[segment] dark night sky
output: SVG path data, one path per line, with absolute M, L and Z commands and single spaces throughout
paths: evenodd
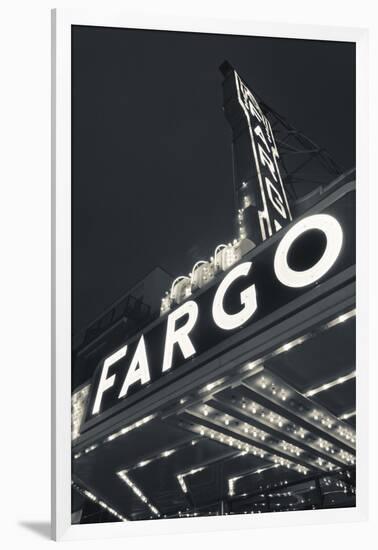
M 73 27 L 73 327 L 75 333 L 79 332 L 109 305 L 158 264 L 175 276 L 189 272 L 195 260 L 209 258 L 216 245 L 233 238 L 233 201 L 231 131 L 222 112 L 222 76 L 217 67 L 227 58 L 265 102 L 289 120 L 291 124 L 329 151 L 336 162 L 346 169 L 355 165 L 355 49 L 353 44 L 326 42 L 87 27 Z

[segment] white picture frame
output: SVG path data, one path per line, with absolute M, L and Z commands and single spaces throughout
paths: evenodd
M 368 128 L 368 33 L 365 29 L 273 23 L 261 23 L 245 20 L 235 20 L 149 16 L 123 11 L 93 9 L 87 10 L 53 10 L 52 15 L 52 535 L 55 540 L 72 540 L 132 536 L 144 534 L 179 533 L 280 526 L 360 521 L 366 518 L 368 513 L 368 406 L 369 365 L 368 360 L 368 237 L 369 227 L 368 148 L 367 144 Z M 357 355 L 358 374 L 357 391 L 357 473 L 358 495 L 356 508 L 326 510 L 315 510 L 310 513 L 300 511 L 289 514 L 256 514 L 252 523 L 249 517 L 235 516 L 134 522 L 109 524 L 71 525 L 71 386 L 70 382 L 71 340 L 71 98 L 71 25 L 85 25 L 246 35 L 334 41 L 351 41 L 356 43 L 357 69 L 357 172 L 358 176 L 357 211 Z

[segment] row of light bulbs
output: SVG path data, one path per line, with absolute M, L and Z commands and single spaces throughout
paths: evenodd
M 272 412 L 268 412 L 266 408 L 253 401 L 247 403 L 247 401 L 244 397 L 239 405 L 242 409 L 250 411 L 254 416 L 258 415 L 261 422 L 263 423 L 268 421 L 272 426 L 283 427 L 289 432 L 292 437 L 299 440 L 306 440 L 306 445 L 322 451 L 328 453 L 333 456 L 338 456 L 338 459 L 347 464 L 353 464 L 353 455 L 339 450 L 328 441 L 323 438 L 319 438 L 311 442 L 311 434 L 306 430 L 298 426 L 282 416 Z M 291 453 L 300 456 L 302 450 L 297 447 L 286 442 L 282 441 L 281 444 L 286 451 L 291 451 Z M 316 415 L 319 419 L 319 412 L 316 412 Z
M 113 441 L 113 440 L 134 430 L 142 427 L 156 417 L 156 414 L 151 414 L 131 424 L 124 427 L 116 432 L 114 432 L 105 438 L 102 442 L 102 444 Z M 90 446 L 86 448 L 82 451 L 74 454 L 74 459 L 77 459 L 86 454 L 94 450 L 101 444 L 99 443 Z
M 134 482 L 130 478 L 125 471 L 120 471 L 116 473 L 130 488 L 134 493 L 144 504 L 148 506 L 148 507 L 155 516 L 160 517 L 160 513 L 157 509 L 149 500 Z
M 223 444 L 245 451 L 246 453 L 250 453 L 263 459 L 266 455 L 265 451 L 252 445 L 243 443 L 243 442 L 231 436 L 226 436 L 222 433 L 211 429 L 207 429 L 203 427 L 199 427 L 197 430 L 201 436 L 205 436 L 212 440 L 216 440 Z
M 87 401 L 89 395 L 90 385 L 88 384 L 73 393 L 71 399 L 71 436 L 72 442 L 79 437 L 80 433 L 81 426 Z
M 263 443 L 268 438 L 276 445 L 281 448 L 284 452 L 290 455 L 291 457 L 296 458 L 303 454 L 303 450 L 296 446 L 288 442 L 283 439 L 279 441 L 275 442 L 273 438 L 266 432 L 255 427 L 244 424 L 243 432 L 256 439 L 260 439 Z M 219 421 L 213 417 L 219 413 L 214 408 L 207 405 L 200 407 L 199 414 L 208 418 L 211 413 L 211 421 L 218 425 L 219 425 Z M 226 427 L 230 427 L 236 433 L 240 430 L 239 427 L 235 427 L 237 420 L 229 415 L 224 415 L 223 420 Z M 315 458 L 310 455 L 306 458 L 313 466 L 320 465 L 320 462 L 317 462 Z M 330 466 L 327 463 L 326 467 L 330 470 Z M 326 464 L 325 460 L 323 464 Z
M 185 478 L 188 476 L 191 476 L 197 473 L 201 472 L 206 468 L 204 467 L 199 467 L 190 470 L 184 473 L 178 474 L 177 473 L 176 477 L 182 490 L 185 494 L 189 491 L 185 482 Z
M 74 458 L 75 460 L 81 457 L 82 456 L 87 454 L 91 452 L 96 449 L 99 445 L 100 444 L 93 444 L 86 448 L 82 451 L 74 454 Z
M 338 385 L 343 384 L 348 381 L 354 379 L 356 375 L 356 371 L 353 371 L 347 374 L 348 375 L 341 376 L 327 383 L 321 385 L 308 391 L 303 394 L 307 397 L 311 397 L 317 394 L 332 388 Z
M 280 467 L 280 464 L 277 463 L 275 464 L 264 467 L 262 467 L 252 471 L 253 472 L 248 472 L 242 475 L 236 476 L 228 479 L 228 490 L 229 496 L 234 496 L 235 494 L 235 483 L 241 479 L 246 477 L 248 476 L 249 477 L 254 475 L 258 475 L 267 470 Z
M 137 463 L 127 470 L 124 470 L 125 474 L 137 468 L 141 468 L 146 466 L 152 463 L 157 460 L 167 458 L 185 447 L 190 446 L 194 446 L 201 440 L 197 439 L 192 439 L 189 443 L 185 443 L 174 448 L 164 450 L 157 454 L 153 456 L 143 460 Z
M 241 206 L 238 210 L 238 215 L 237 217 L 238 221 L 238 225 L 239 239 L 243 239 L 247 238 L 247 233 L 244 216 L 244 212 L 251 204 L 251 200 L 249 195 L 247 194 L 248 190 L 248 184 L 244 181 L 241 186 L 244 194 L 242 197 Z
M 221 443 L 238 449 L 243 451 L 268 460 L 273 463 L 293 469 L 304 474 L 308 473 L 309 469 L 299 464 L 297 464 L 288 459 L 285 459 L 274 454 L 268 452 L 253 445 L 245 443 L 231 436 L 226 436 L 222 433 L 210 428 L 196 426 L 193 427 L 194 431 L 199 432 L 201 436 L 205 436 L 210 439 L 213 439 Z
M 94 494 L 89 491 L 85 489 L 83 489 L 78 485 L 76 483 L 72 483 L 72 486 L 81 494 L 97 504 L 112 515 L 118 519 L 124 522 L 128 521 L 125 517 L 120 514 L 106 503 L 102 500 L 97 498 Z
M 353 444 L 355 443 L 355 435 L 352 429 L 350 429 L 342 425 L 338 418 L 332 416 L 326 412 L 321 410 L 319 404 L 317 407 L 309 413 L 308 418 L 322 428 L 326 428 L 329 430 L 333 430 L 337 427 L 337 433 L 346 441 Z M 273 381 L 272 375 L 269 377 L 265 375 L 262 375 L 252 382 L 253 386 L 262 389 L 265 394 L 270 394 L 275 402 L 274 396 L 281 394 L 286 390 L 286 398 L 280 400 L 286 401 L 289 391 L 281 381 L 279 385 L 276 380 Z M 289 403 L 284 405 L 285 408 L 290 407 L 291 403 Z

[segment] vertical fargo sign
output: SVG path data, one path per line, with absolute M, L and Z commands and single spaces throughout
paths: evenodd
M 279 155 L 270 123 L 264 114 L 257 100 L 236 71 L 227 62 L 222 65 L 221 69 L 225 77 L 223 85 L 224 93 L 224 108 L 226 117 L 231 126 L 233 134 L 235 189 L 238 200 L 238 213 L 246 227 L 246 233 L 240 237 L 249 236 L 256 244 L 267 239 L 290 222 L 292 217 L 285 189 L 283 185 L 279 167 Z

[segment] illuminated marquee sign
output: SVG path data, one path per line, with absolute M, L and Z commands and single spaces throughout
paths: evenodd
M 142 333 L 131 339 L 100 362 L 92 380 L 90 397 L 86 417 L 90 420 L 122 402 L 126 404 L 129 397 L 163 377 L 168 381 L 172 372 L 198 358 L 205 352 L 249 325 L 265 317 L 317 285 L 354 264 L 355 231 L 354 214 L 354 192 L 349 192 L 320 212 L 303 217 L 283 231 L 281 238 L 271 239 L 260 251 L 256 249 L 246 255 L 234 266 L 208 286 L 189 298 L 169 313 L 161 317 Z
M 238 74 L 231 66 L 225 63 L 222 69 L 227 77 L 224 83 L 225 105 L 225 111 L 234 133 L 234 140 L 235 172 L 237 192 L 239 199 L 239 215 L 249 218 L 251 229 L 244 235 L 251 237 L 253 241 L 258 242 L 264 241 L 290 222 L 292 217 L 285 190 L 283 185 L 279 168 L 279 155 L 270 123 L 261 109 L 257 100 Z

